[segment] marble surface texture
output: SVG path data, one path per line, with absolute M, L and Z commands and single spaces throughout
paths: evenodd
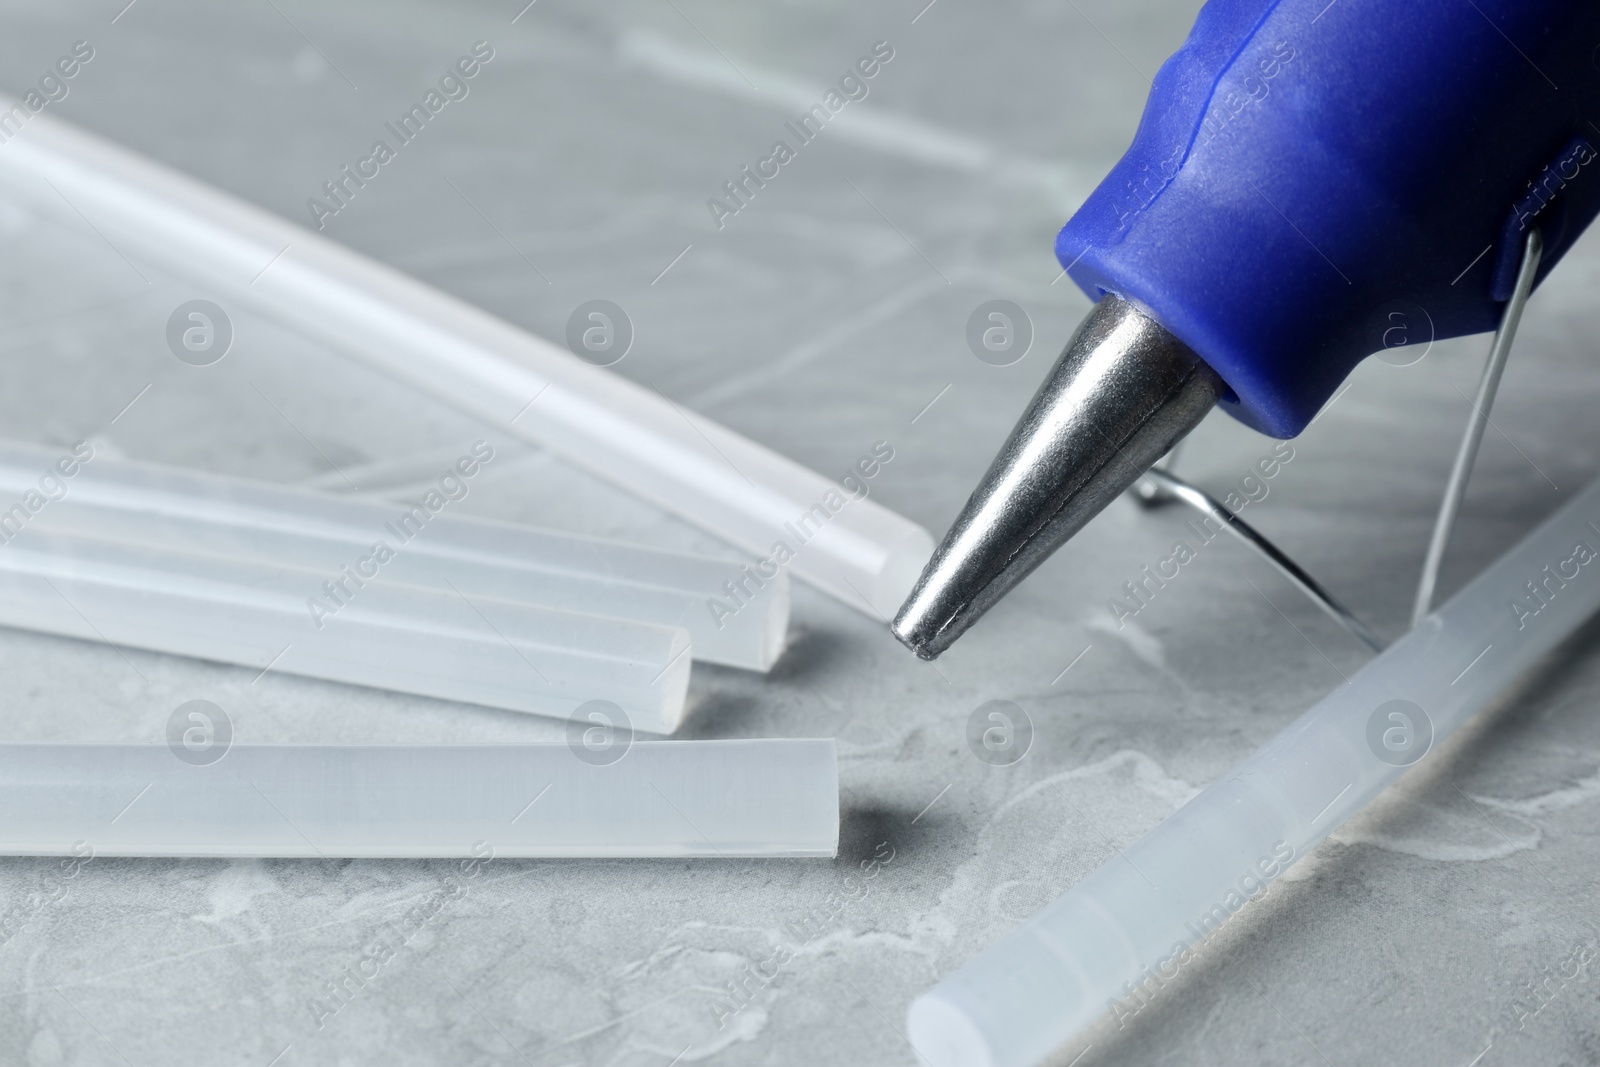
M 715 4 L 703 1 L 377 3 L 7 2 L 0 5 L 0 92 L 22 94 L 79 39 L 96 49 L 55 113 L 305 225 L 308 198 L 477 40 L 495 53 L 470 90 L 326 225 L 333 238 L 553 339 L 579 302 L 602 296 L 627 309 L 638 338 L 617 371 L 821 471 L 841 470 L 879 438 L 895 447 L 878 498 L 937 533 L 944 530 L 1087 305 L 1051 257 L 1052 234 L 1127 144 L 1154 70 L 1193 20 L 1195 0 Z M 1105 607 L 1124 579 L 1167 553 L 1184 516 L 1122 502 L 1105 512 L 936 665 L 914 661 L 878 623 L 801 586 L 788 651 L 769 677 L 695 665 L 685 737 L 837 737 L 844 817 L 838 861 L 497 861 L 333 1015 L 309 1007 L 388 922 L 439 893 L 447 863 L 0 859 L 0 1064 L 126 1064 L 914 1065 L 902 1017 L 912 998 L 1156 824 L 1360 666 L 1367 654 L 1240 545 L 1217 541 L 1120 631 Z M 1600 974 L 1550 984 L 1542 1011 L 1521 1017 L 1528 990 L 1594 947 L 1600 811 L 1600 628 L 1591 627 L 1451 750 L 1437 773 L 1393 791 L 1300 864 L 1147 1010 L 1064 1051 L 1082 1067 L 1116 1064 L 1493 1065 L 1600 1063 Z M 87 227 L 56 226 L 0 202 L 0 434 L 336 491 L 403 497 L 480 436 L 504 452 L 463 506 L 479 514 L 720 554 L 726 547 L 557 460 L 273 325 L 240 313 L 233 352 L 208 369 L 175 361 L 162 336 L 171 309 L 205 292 L 124 259 Z M 1487 343 L 1440 342 L 1411 366 L 1368 360 L 1247 515 L 1388 638 L 1403 631 L 1428 531 Z M 559 723 L 221 665 L 0 630 L 0 738 L 156 742 L 178 703 L 204 697 L 229 709 L 241 741 L 557 740 Z M 1591 233 L 1533 299 L 1443 576 L 1454 589 L 1600 469 L 1595 413 L 1600 234 Z M 869 91 L 719 230 L 705 203 L 878 40 L 895 49 Z M 1272 443 L 1215 415 L 1181 458 L 1185 475 L 1218 493 L 1239 481 Z M 1031 354 L 1007 368 L 980 363 L 963 339 L 969 313 L 997 297 L 1026 308 L 1037 335 Z M 995 698 L 1026 708 L 1037 737 L 1015 766 L 986 766 L 966 746 L 968 715 Z M 844 878 L 884 857 L 867 891 L 847 896 Z M 751 989 L 739 1011 L 726 1011 L 730 981 Z M 780 955 L 770 982 L 742 977 Z

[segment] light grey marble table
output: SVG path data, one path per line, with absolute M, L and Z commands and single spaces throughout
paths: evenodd
M 851 4 L 573 3 L 339 4 L 97 0 L 3 5 L 0 90 L 22 94 L 80 39 L 95 49 L 53 112 L 302 223 L 312 198 L 480 39 L 494 54 L 472 85 L 325 225 L 330 236 L 552 338 L 579 302 L 602 296 L 628 310 L 638 341 L 616 370 L 823 472 L 840 471 L 880 439 L 896 451 L 877 483 L 882 501 L 938 532 L 950 521 L 1086 305 L 1051 257 L 1052 234 L 1128 142 L 1154 69 L 1188 29 L 1194 0 Z M 932 667 L 910 658 L 878 623 L 800 587 L 791 646 L 770 678 L 696 665 L 687 737 L 836 736 L 845 815 L 838 861 L 493 862 L 368 980 L 324 1000 L 387 925 L 437 898 L 451 865 L 431 862 L 0 860 L 0 1064 L 84 1064 L 914 1064 L 902 1016 L 914 996 L 1165 817 L 1364 662 L 1366 653 L 1243 548 L 1218 540 L 1120 632 L 1105 607 L 1124 579 L 1168 552 L 1184 516 L 1119 502 Z M 1575 1064 L 1600 1062 L 1600 977 L 1569 962 L 1594 951 L 1600 769 L 1600 629 L 1592 628 L 1457 744 L 1303 862 L 1154 1004 L 1066 1050 L 1088 1064 Z M 480 436 L 504 454 L 465 503 L 475 513 L 712 552 L 727 550 L 689 527 L 438 403 L 242 313 L 229 357 L 206 369 L 175 361 L 162 336 L 171 309 L 205 291 L 124 259 L 87 227 L 57 229 L 0 203 L 0 434 L 346 492 L 404 496 Z M 1417 364 L 1365 364 L 1246 515 L 1390 638 L 1403 629 L 1424 544 L 1486 344 L 1438 343 Z M 0 738 L 157 741 L 174 706 L 201 697 L 227 708 L 243 741 L 553 740 L 561 726 L 528 717 L 6 630 L 0 633 Z M 1600 235 L 1591 234 L 1533 300 L 1444 574 L 1453 589 L 1600 469 L 1595 420 Z M 894 49 L 868 91 L 718 229 L 707 203 L 878 41 Z M 1217 492 L 1238 481 L 1271 443 L 1216 415 L 1182 458 L 1183 473 Z M 994 297 L 1023 305 L 1037 333 L 1029 356 L 1003 369 L 976 360 L 963 339 L 968 314 Z M 1036 724 L 1033 749 L 1013 767 L 988 767 L 966 748 L 967 717 L 990 699 L 1015 700 Z M 1533 984 L 1546 983 L 1543 1010 L 1522 1018 Z

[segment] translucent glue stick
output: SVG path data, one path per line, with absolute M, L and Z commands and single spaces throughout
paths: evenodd
M 340 571 L 323 574 L 192 552 L 176 553 L 146 546 L 28 528 L 0 548 L 0 624 L 251 667 L 562 718 L 575 717 L 590 701 L 607 701 L 621 709 L 634 729 L 669 734 L 682 719 L 690 665 L 690 641 L 684 629 L 545 609 L 454 592 L 359 581 Z
M 482 862 L 518 857 L 833 857 L 838 844 L 839 804 L 833 740 L 632 741 L 618 734 L 594 743 L 409 746 L 255 745 L 215 740 L 187 747 L 177 734 L 166 744 L 0 743 L 0 854 L 50 856 L 433 857 Z
M 65 452 L 0 439 L 0 543 L 24 528 L 45 529 L 180 550 L 189 550 L 338 575 L 347 566 L 363 577 L 586 613 L 688 629 L 695 659 L 765 672 L 785 646 L 790 604 L 787 574 L 772 567 L 764 574 L 755 566 L 485 520 L 431 513 L 422 505 L 382 504 L 151 464 L 102 458 L 55 467 Z M 22 499 L 33 491 L 39 510 L 8 519 L 4 504 Z
M 1026 1067 L 1057 1051 L 1083 1026 L 1131 999 L 1148 996 L 1205 946 L 1212 934 L 1289 867 L 1525 674 L 1600 607 L 1600 482 L 1593 483 L 1446 603 L 1241 764 L 1108 863 L 911 1004 L 907 1034 L 923 1060 L 935 1066 Z
M 317 234 L 41 113 L 0 154 L 0 183 L 21 202 L 81 230 L 85 219 L 123 252 L 194 281 L 217 299 L 256 311 L 494 425 L 539 444 L 763 559 L 792 554 L 792 573 L 861 610 L 890 616 L 910 589 L 933 547 L 927 531 L 870 498 L 872 480 L 893 454 L 892 442 L 862 443 L 863 457 L 835 482 L 671 401 L 667 397 Z M 604 336 L 604 350 L 594 357 L 612 363 L 626 354 L 614 309 L 575 319 L 576 336 Z M 0 111 L 14 102 L 0 97 Z

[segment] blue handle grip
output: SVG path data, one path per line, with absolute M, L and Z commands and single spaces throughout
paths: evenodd
M 1075 282 L 1095 300 L 1109 291 L 1141 304 L 1212 366 L 1231 389 L 1222 405 L 1247 424 L 1279 438 L 1298 434 L 1362 358 L 1395 342 L 1395 330 L 1441 338 L 1491 330 L 1510 291 L 1527 226 L 1538 225 L 1545 243 L 1542 278 L 1600 210 L 1600 1 L 1594 0 L 1333 0 L 1209 0 L 1185 43 L 1159 71 L 1131 149 L 1060 232 L 1055 251 Z

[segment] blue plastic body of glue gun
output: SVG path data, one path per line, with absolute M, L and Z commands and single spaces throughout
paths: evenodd
M 1538 226 L 1545 245 L 1540 277 L 1557 263 L 1600 209 L 1600 0 L 1209 0 L 1184 45 L 1160 69 L 1131 148 L 1058 235 L 1056 253 L 1073 280 L 1094 299 L 1111 292 L 1142 306 L 1216 371 L 1231 392 L 1220 403 L 1243 422 L 1277 437 L 1297 435 L 1363 357 L 1394 343 L 1397 325 L 1412 336 L 1442 338 L 1490 330 L 1510 293 L 1528 226 Z

